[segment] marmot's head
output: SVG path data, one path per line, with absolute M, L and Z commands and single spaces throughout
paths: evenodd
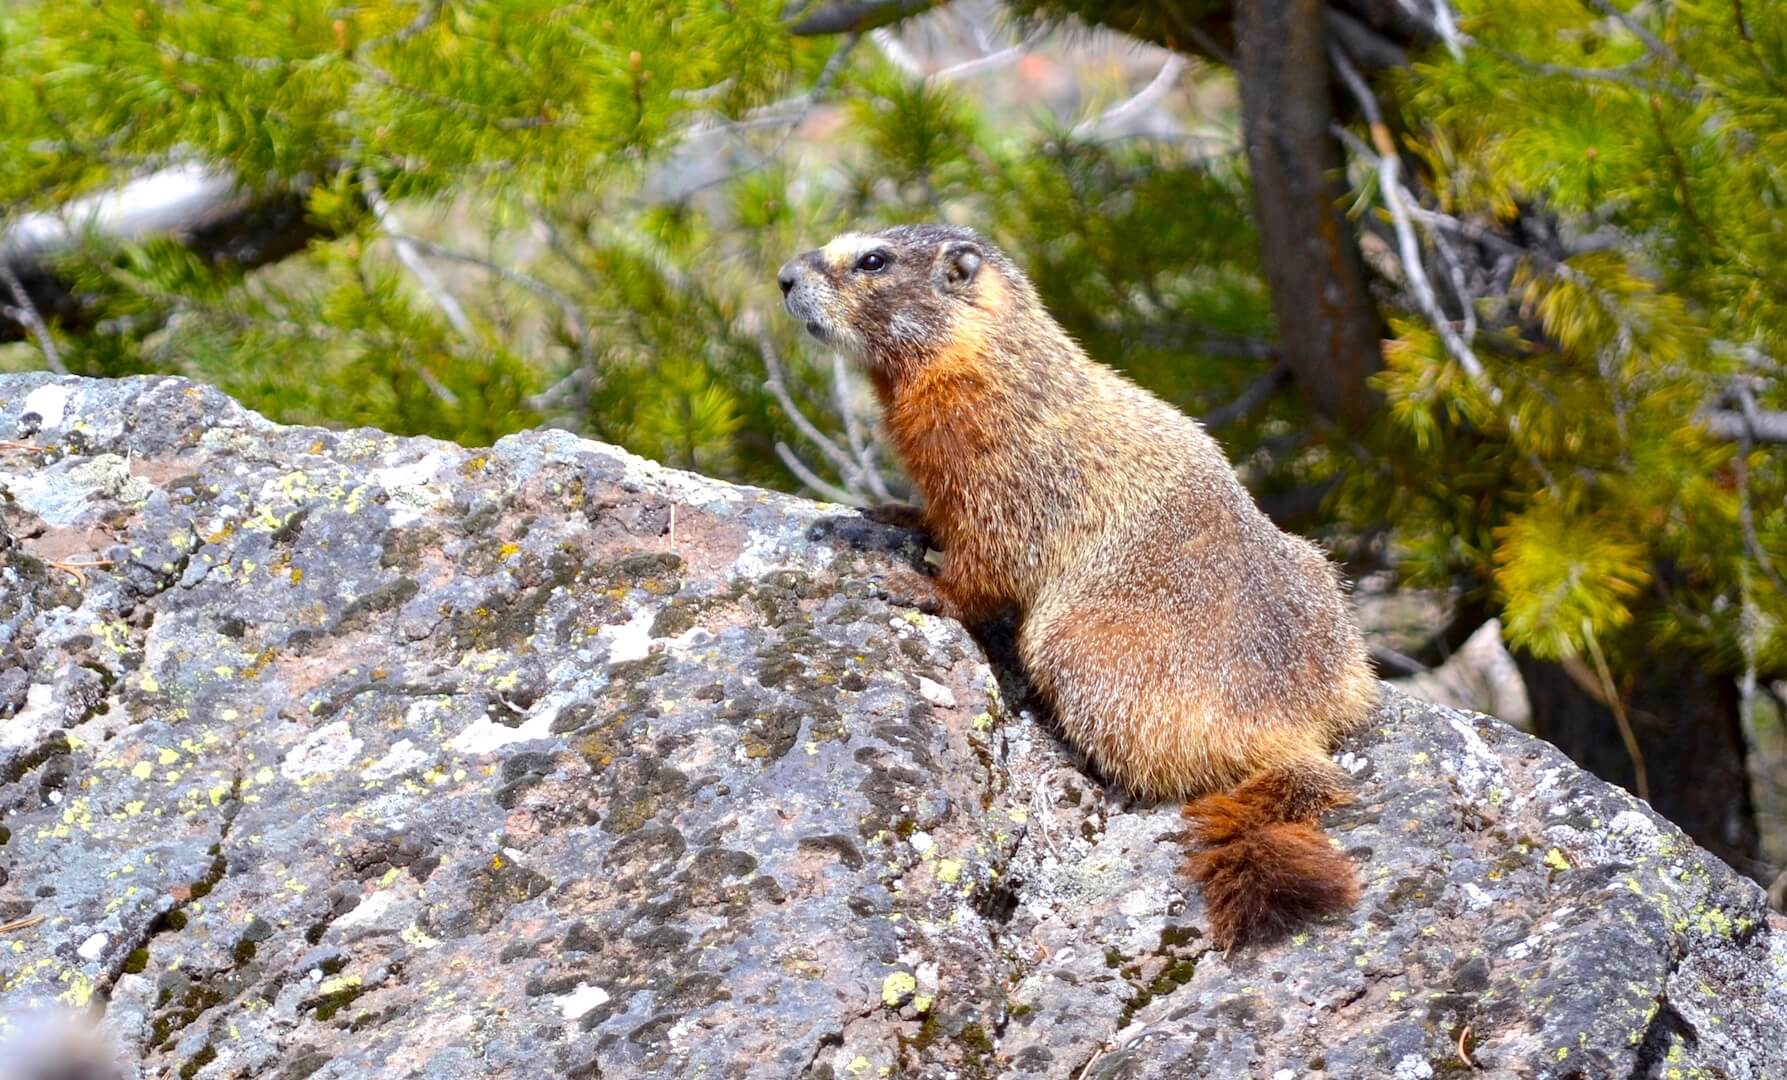
M 816 337 L 871 368 L 886 370 L 924 360 L 962 341 L 967 333 L 984 334 L 988 317 L 1000 316 L 1014 295 L 1028 295 L 1022 275 L 1004 255 L 971 229 L 936 225 L 900 226 L 871 234 L 845 233 L 819 249 L 794 257 L 781 268 L 778 276 L 786 309 Z

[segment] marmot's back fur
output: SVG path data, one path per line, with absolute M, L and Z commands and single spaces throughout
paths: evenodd
M 1345 798 L 1344 776 L 1327 757 L 1337 736 L 1366 718 L 1378 688 L 1335 568 L 1315 545 L 1279 530 L 1254 504 L 1217 445 L 1195 421 L 1084 354 L 1047 313 L 1021 270 L 969 229 L 921 226 L 843 236 L 788 263 L 780 277 L 788 308 L 816 336 L 850 353 L 867 371 L 883 404 L 886 429 L 924 499 L 923 520 L 946 555 L 938 586 L 957 614 L 971 622 L 1016 607 L 1021 659 L 1072 741 L 1106 774 L 1141 797 L 1192 799 L 1185 810 L 1202 845 L 1188 866 L 1205 893 L 1214 937 L 1225 946 L 1354 901 L 1354 870 L 1313 823 L 1321 810 Z

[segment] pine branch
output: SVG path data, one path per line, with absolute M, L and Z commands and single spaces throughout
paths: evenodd
M 360 49 L 370 51 L 388 44 L 400 44 L 406 42 L 425 31 L 436 21 L 446 0 L 424 0 L 423 9 L 413 21 L 394 32 L 367 40 L 361 44 Z
M 425 104 L 432 105 L 493 126 L 503 131 L 518 131 L 548 126 L 574 120 L 574 117 L 551 118 L 542 116 L 493 116 L 485 109 L 471 102 L 437 93 L 405 83 L 378 66 L 357 55 L 351 61 L 354 67 L 378 83 Z
M 479 256 L 457 250 L 441 244 L 406 234 L 389 233 L 390 239 L 408 244 L 423 254 L 475 266 L 501 279 L 521 287 L 547 300 L 559 308 L 576 332 L 580 342 L 587 342 L 586 320 L 580 308 L 565 294 L 537 277 Z
M 1748 387 L 1740 385 L 1736 389 L 1747 428 L 1733 456 L 1736 488 L 1739 496 L 1739 522 L 1745 545 L 1751 556 L 1778 591 L 1787 596 L 1787 585 L 1763 546 L 1754 524 L 1748 457 L 1752 451 L 1753 439 L 1752 433 L 1761 414 Z M 1750 662 L 1748 678 L 1754 680 L 1754 656 L 1748 658 Z
M 1577 81 L 1603 82 L 1624 86 L 1650 94 L 1666 94 L 1679 99 L 1691 99 L 1696 96 L 1693 92 L 1676 85 L 1654 82 L 1637 74 L 1648 62 L 1647 58 L 1610 68 L 1592 68 L 1537 62 L 1507 49 L 1491 47 L 1489 53 L 1535 74 L 1565 78 Z

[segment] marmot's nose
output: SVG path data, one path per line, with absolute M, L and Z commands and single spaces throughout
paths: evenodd
M 798 259 L 787 261 L 780 269 L 777 280 L 783 294 L 787 295 L 796 283 L 798 270 L 797 265 Z

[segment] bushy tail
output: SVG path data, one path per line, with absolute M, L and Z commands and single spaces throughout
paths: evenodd
M 8 1026 L 0 1036 L 0 1080 L 123 1080 L 125 1071 L 114 1046 L 93 1024 L 89 1018 L 61 1008 L 27 1008 L 8 1018 Z
M 1334 768 L 1325 762 L 1270 769 L 1225 792 L 1188 802 L 1183 813 L 1193 826 L 1193 838 L 1204 847 L 1190 856 L 1187 870 L 1202 890 L 1215 943 L 1226 950 L 1239 942 L 1270 939 L 1309 919 L 1353 906 L 1359 896 L 1353 862 L 1331 844 L 1315 820 L 1322 810 L 1349 800 L 1344 784 Z

